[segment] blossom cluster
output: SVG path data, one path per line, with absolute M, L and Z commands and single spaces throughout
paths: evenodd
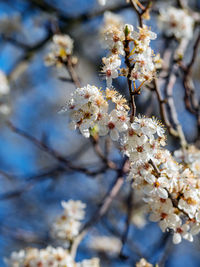
M 102 59 L 103 65 L 102 72 L 105 76 L 107 83 L 107 87 L 111 88 L 112 84 L 112 80 L 119 76 L 128 76 L 128 68 L 121 68 L 122 60 L 122 56 L 126 56 L 131 64 L 131 71 L 130 80 L 137 81 L 141 82 L 143 84 L 148 81 L 151 81 L 154 76 L 156 69 L 161 67 L 161 60 L 159 55 L 154 55 L 153 51 L 150 46 L 150 41 L 156 39 L 157 35 L 153 32 L 146 26 L 142 27 L 138 27 L 138 30 L 134 30 L 133 26 L 129 24 L 124 24 L 120 16 L 113 14 L 110 12 L 105 12 L 104 17 L 104 24 L 101 31 L 102 40 L 105 48 L 109 50 L 108 56 Z M 128 47 L 125 47 L 127 42 L 128 42 Z
M 12 253 L 9 259 L 6 259 L 7 266 L 10 267 L 25 267 L 29 266 L 34 267 L 39 267 L 37 266 L 44 267 L 50 266 L 57 267 L 92 267 L 99 267 L 99 259 L 97 258 L 93 258 L 88 260 L 84 260 L 81 262 L 76 263 L 71 256 L 68 250 L 66 250 L 61 247 L 54 248 L 50 246 L 46 247 L 48 248 L 42 249 L 32 248 L 28 248 L 24 250 L 20 250 L 19 252 L 12 252 Z
M 128 110 L 129 108 L 124 98 L 114 90 L 108 89 L 104 92 L 100 90 L 95 86 L 88 85 L 84 87 L 76 89 L 71 95 L 71 97 L 67 103 L 66 107 L 62 110 L 64 111 L 66 110 L 70 112 L 70 116 L 71 120 L 70 127 L 74 130 L 78 128 L 83 135 L 88 138 L 90 136 L 92 129 L 96 130 L 100 136 L 104 136 L 110 133 L 111 138 L 115 141 L 119 139 L 119 134 L 127 130 L 128 126 Z M 112 104 L 114 104 L 114 108 L 112 108 Z
M 159 24 L 164 31 L 167 36 L 172 37 L 174 37 L 173 36 L 179 40 L 184 38 L 189 39 L 191 39 L 193 35 L 194 19 L 188 14 L 186 10 L 177 8 L 171 6 L 166 9 L 161 9 L 161 14 L 159 17 Z
M 70 116 L 72 120 L 71 125 L 74 129 L 78 128 L 85 137 L 89 137 L 92 130 L 95 128 L 99 135 L 105 135 L 109 132 L 113 140 L 117 140 L 121 137 L 122 148 L 125 154 L 129 157 L 130 163 L 130 170 L 129 179 L 133 181 L 133 186 L 136 190 L 141 191 L 145 194 L 145 200 L 148 204 L 151 215 L 150 218 L 153 221 L 158 221 L 162 231 L 167 231 L 170 229 L 174 231 L 173 242 L 178 244 L 182 238 L 192 241 L 194 235 L 200 231 L 200 199 L 199 188 L 200 184 L 192 168 L 187 168 L 184 164 L 179 164 L 173 157 L 168 150 L 164 149 L 166 139 L 162 125 L 155 118 L 135 117 L 131 124 L 127 105 L 125 99 L 118 93 L 114 90 L 107 89 L 105 93 L 94 86 L 87 85 L 86 87 L 76 89 L 71 98 L 67 104 L 67 110 L 70 110 Z M 109 112 L 109 107 L 108 100 L 115 104 L 115 108 Z M 197 163 L 196 168 L 200 167 Z
M 180 243 L 182 238 L 193 241 L 193 235 L 199 233 L 200 229 L 200 184 L 198 178 L 193 171 L 182 164 L 178 164 L 176 160 L 172 156 L 169 151 L 163 148 L 165 145 L 165 139 L 164 130 L 157 120 L 143 117 L 139 117 L 130 125 L 128 130 L 123 139 L 123 148 L 124 152 L 130 159 L 130 168 L 129 179 L 133 181 L 133 187 L 137 190 L 142 191 L 145 197 L 145 201 L 148 205 L 150 213 L 150 220 L 158 222 L 160 227 L 163 232 L 169 229 L 173 231 L 173 241 L 175 244 Z
M 55 65 L 60 66 L 58 65 L 62 65 L 63 62 L 66 62 L 67 58 L 67 57 L 71 55 L 73 51 L 73 41 L 69 35 L 65 34 L 55 34 L 53 37 L 51 47 L 51 52 L 46 56 L 45 60 L 45 64 L 48 66 Z
M 63 214 L 60 215 L 52 225 L 52 235 L 55 239 L 63 241 L 66 243 L 73 240 L 79 233 L 81 225 L 81 220 L 83 220 L 85 215 L 85 211 L 84 210 L 86 206 L 87 205 L 83 203 L 80 201 L 76 201 L 70 200 L 68 201 L 62 201 L 61 204 L 63 208 L 64 209 Z
M 192 241 L 194 235 L 200 231 L 200 205 L 199 182 L 193 170 L 188 168 L 182 164 L 178 164 L 169 151 L 163 148 L 166 144 L 165 132 L 162 125 L 155 118 L 135 117 L 133 122 L 131 123 L 126 105 L 126 101 L 120 94 L 113 90 L 107 89 L 105 94 L 96 87 L 88 85 L 82 88 L 78 88 L 73 94 L 67 105 L 72 120 L 71 125 L 74 129 L 79 128 L 81 132 L 84 136 L 89 137 L 92 128 L 96 128 L 100 136 L 110 133 L 112 140 L 118 140 L 121 132 L 121 142 L 124 153 L 129 157 L 130 163 L 130 170 L 129 179 L 133 181 L 133 187 L 144 194 L 150 211 L 150 220 L 154 221 L 158 221 L 162 231 L 167 231 L 170 229 L 174 231 L 173 242 L 178 244 L 182 238 Z M 115 108 L 108 114 L 108 100 L 115 104 Z
M 196 177 L 196 179 L 200 179 L 200 150 L 193 145 L 189 145 L 187 149 L 188 150 L 177 150 L 174 152 L 174 156 L 178 162 L 183 164 L 184 166 L 189 168 L 194 174 Z

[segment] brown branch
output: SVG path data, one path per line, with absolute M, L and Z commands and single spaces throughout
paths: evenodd
M 133 89 L 132 86 L 132 81 L 130 80 L 131 74 L 132 69 L 131 64 L 129 59 L 130 49 L 129 45 L 130 41 L 126 35 L 124 43 L 125 59 L 125 63 L 128 69 L 127 81 L 129 90 L 130 98 L 131 98 L 130 102 L 131 104 L 132 112 L 130 116 L 130 122 L 133 122 L 136 114 L 136 106 L 135 102 Z
M 43 246 L 47 246 L 48 245 L 50 240 L 49 239 L 48 235 L 44 235 L 44 233 L 43 232 L 43 237 L 41 233 L 39 235 L 39 233 L 37 234 L 31 231 L 20 228 L 11 228 L 6 225 L 0 225 L 0 232 L 4 234 L 6 234 L 6 236 L 8 236 L 13 240 L 20 241 L 26 243 L 30 245 L 30 243 L 38 244 Z
M 152 4 L 152 1 L 150 0 L 148 2 L 145 8 L 143 5 L 142 6 L 140 2 L 137 4 L 134 0 L 130 0 L 130 3 L 134 10 L 135 10 L 138 17 L 139 25 L 142 29 L 143 27 L 143 16 L 150 8 Z
M 169 111 L 173 122 L 176 127 L 177 132 L 181 143 L 182 148 L 184 148 L 188 145 L 187 144 L 182 127 L 178 119 L 178 115 L 176 110 L 173 95 L 173 89 L 176 82 L 176 73 L 178 69 L 178 65 L 176 64 L 172 66 L 169 76 L 168 81 L 165 86 L 164 91 L 166 92 L 167 102 L 167 103 L 169 107 Z
M 169 120 L 166 108 L 166 100 L 162 98 L 160 87 L 159 87 L 157 79 L 156 78 L 153 80 L 154 86 L 154 88 L 156 93 L 160 108 L 161 117 L 169 132 L 172 136 L 177 137 L 178 137 L 178 132 L 174 129 Z
M 77 88 L 80 88 L 81 86 L 78 75 L 77 74 L 75 70 L 74 71 L 74 67 L 72 63 L 71 56 L 68 56 L 67 59 L 67 63 L 66 61 L 65 65 L 69 73 L 72 80 Z
M 42 181 L 46 179 L 51 178 L 66 169 L 60 166 L 56 166 L 46 171 L 43 170 L 38 173 L 34 175 L 28 176 L 30 177 L 25 177 L 25 185 L 17 189 L 6 192 L 0 195 L 0 200 L 6 200 L 20 196 L 31 189 L 36 183 Z
M 78 247 L 80 243 L 84 237 L 90 229 L 92 227 L 105 215 L 109 208 L 112 202 L 119 192 L 124 182 L 124 177 L 123 179 L 125 163 L 124 161 L 123 167 L 118 171 L 117 176 L 113 184 L 102 201 L 98 209 L 93 215 L 89 221 L 84 225 L 80 231 L 79 235 L 76 237 L 71 247 L 70 254 L 71 252 L 72 257 L 75 257 L 77 250 Z
M 143 25 L 142 15 L 137 5 L 134 0 L 130 0 L 130 2 L 132 6 L 136 12 L 138 17 L 140 27 L 141 27 L 142 29 Z
M 165 240 L 165 247 L 161 257 L 158 263 L 158 266 L 161 267 L 165 267 L 165 263 L 170 256 L 170 252 L 171 253 L 173 248 L 173 244 L 171 238 L 171 236 L 168 232 L 167 238 Z
M 110 223 L 109 218 L 108 219 L 109 220 L 105 220 L 108 218 L 103 217 L 101 222 L 102 224 L 111 234 L 116 236 L 120 238 L 121 236 L 121 230 L 118 230 L 117 227 Z M 146 254 L 145 256 L 144 254 L 133 240 L 132 238 L 128 238 L 126 243 L 127 243 L 131 251 L 135 254 L 140 258 L 146 258 Z
M 192 57 L 188 65 L 186 66 L 182 66 L 182 69 L 184 73 L 183 83 L 185 90 L 185 105 L 188 110 L 193 114 L 197 115 L 198 117 L 198 111 L 199 107 L 198 102 L 196 98 L 194 85 L 191 77 L 192 71 L 195 61 L 197 57 L 198 50 L 200 42 L 200 32 L 199 30 L 198 36 L 195 42 L 193 49 Z
M 50 147 L 41 141 L 30 135 L 24 131 L 14 126 L 11 122 L 7 122 L 8 127 L 9 126 L 12 131 L 25 138 L 31 142 L 40 149 L 52 156 L 54 158 L 61 163 L 63 167 L 64 167 L 68 170 L 70 169 L 79 172 L 81 172 L 89 176 L 95 176 L 99 174 L 103 173 L 108 169 L 104 166 L 100 169 L 96 171 L 91 171 L 86 168 L 73 165 L 72 163 L 57 151 L 54 149 Z
M 98 139 L 91 137 L 91 140 L 95 151 L 98 156 L 107 167 L 114 170 L 117 170 L 117 166 L 116 165 L 113 161 L 109 160 L 106 154 L 104 156 L 104 154 L 101 149 L 99 142 L 99 139 Z
M 129 194 L 127 198 L 127 214 L 126 218 L 124 231 L 122 237 L 122 245 L 120 253 L 120 257 L 123 259 L 124 257 L 126 260 L 127 256 L 125 255 L 124 255 L 123 251 L 126 244 L 128 240 L 128 237 L 130 226 L 133 210 L 133 190 L 130 184 L 130 190 Z

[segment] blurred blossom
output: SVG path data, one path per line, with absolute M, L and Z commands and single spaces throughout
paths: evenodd
M 13 252 L 10 257 L 5 260 L 7 264 L 8 267 L 25 267 L 29 266 L 34 267 L 47 267 L 51 266 L 58 267 L 99 267 L 99 259 L 95 258 L 87 260 L 77 263 L 75 262 L 68 251 L 61 247 L 55 248 L 48 246 L 47 248 L 43 249 L 32 248 L 28 248 L 24 250 L 20 250 L 19 252 Z
M 67 61 L 67 57 L 72 54 L 73 50 L 73 41 L 69 35 L 59 34 L 55 34 L 53 37 L 53 38 L 50 50 L 51 50 L 49 54 L 45 57 L 45 62 L 47 66 L 55 65 L 60 66 L 61 66 L 63 62 Z
M 99 252 L 101 252 L 111 254 L 116 254 L 120 253 L 121 247 L 122 245 L 121 240 L 115 237 L 107 236 L 93 236 L 90 241 L 89 246 L 90 248 Z
M 7 78 L 5 74 L 1 69 L 0 71 L 0 97 L 1 95 L 5 95 L 9 94 L 10 90 L 9 84 Z
M 51 233 L 52 233 L 53 238 L 60 240 L 67 244 L 69 240 L 70 241 L 72 240 L 78 235 L 81 225 L 81 220 L 84 219 L 85 213 L 84 208 L 85 210 L 86 205 L 80 201 L 76 201 L 70 200 L 68 201 L 62 201 L 62 206 L 64 210 L 62 214 L 58 217 L 52 225 Z
M 5 116 L 10 114 L 11 110 L 10 106 L 7 104 L 0 104 L 0 113 L 4 115 L 5 115 Z
M 159 17 L 159 25 L 163 30 L 167 36 L 171 37 L 173 36 L 177 38 L 179 40 L 183 38 L 190 39 L 194 36 L 193 35 L 194 19 L 190 16 L 186 10 L 180 9 L 171 6 L 164 9 L 164 8 L 160 10 L 161 15 Z
M 148 262 L 147 261 L 147 260 L 143 258 L 138 262 L 136 263 L 136 267 L 153 267 L 153 265 Z
M 99 4 L 103 6 L 104 5 L 106 4 L 107 0 L 98 0 Z

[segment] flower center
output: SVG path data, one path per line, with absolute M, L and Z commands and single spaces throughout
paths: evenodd
M 109 122 L 108 124 L 108 128 L 111 130 L 115 128 L 115 124 L 113 122 Z
M 154 184 L 154 185 L 157 189 L 160 185 L 159 182 L 156 181 Z
M 111 70 L 107 70 L 106 72 L 106 76 L 109 77 L 111 76 Z
M 143 152 L 143 150 L 144 150 L 142 146 L 138 146 L 137 149 L 138 152 Z
M 181 228 L 177 228 L 176 231 L 176 232 L 181 234 L 182 232 L 183 234 L 183 230 Z

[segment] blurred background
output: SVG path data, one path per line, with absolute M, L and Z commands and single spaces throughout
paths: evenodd
M 104 9 L 109 9 L 121 15 L 126 23 L 132 24 L 136 27 L 138 23 L 136 14 L 124 0 L 109 0 L 107 6 L 101 7 L 96 0 L 0 0 L 0 69 L 7 75 L 10 88 L 10 94 L 0 96 L 0 224 L 0 266 L 5 266 L 3 258 L 9 256 L 12 251 L 16 251 L 28 246 L 33 246 L 41 248 L 50 244 L 57 245 L 52 239 L 49 233 L 50 226 L 56 215 L 61 213 L 61 200 L 79 199 L 87 203 L 86 220 L 90 218 L 115 178 L 115 174 L 111 170 L 93 177 L 77 172 L 67 171 L 61 168 L 58 161 L 49 154 L 40 149 L 31 141 L 13 132 L 8 126 L 7 121 L 11 122 L 17 127 L 58 151 L 73 163 L 88 167 L 92 170 L 96 170 L 102 164 L 91 145 L 90 140 L 85 139 L 78 133 L 68 129 L 68 117 L 58 113 L 65 103 L 68 95 L 75 89 L 74 84 L 66 81 L 69 75 L 65 69 L 45 66 L 44 58 L 49 51 L 54 25 L 59 26 L 61 32 L 69 34 L 74 40 L 74 54 L 78 59 L 77 72 L 83 85 L 92 84 L 105 88 L 105 83 L 100 74 L 102 56 L 106 55 L 99 38 L 99 29 L 102 24 Z M 126 204 L 130 185 L 126 183 L 107 214 L 89 233 L 81 244 L 78 251 L 77 260 L 98 255 L 101 259 L 101 266 L 134 266 L 141 254 L 152 263 L 156 263 L 162 255 L 167 234 L 163 235 L 156 223 L 150 223 L 140 209 L 141 203 L 135 203 L 136 212 L 132 219 L 129 234 L 129 243 L 124 252 L 127 257 L 120 258 L 118 253 L 107 253 L 103 251 L 98 251 L 92 247 L 92 236 L 104 235 L 116 238 L 115 242 L 120 242 L 120 237 L 124 228 L 126 217 Z M 200 267 L 200 240 L 197 236 L 192 244 L 186 241 L 178 245 L 169 248 L 166 266 L 176 267 L 181 266 Z M 174 93 L 179 119 L 189 142 L 194 142 L 198 136 L 195 117 L 185 110 L 183 101 L 184 94 L 181 82 L 178 79 Z M 164 3 L 168 5 L 176 5 L 176 1 L 155 1 L 155 9 L 150 20 L 145 23 L 155 32 L 159 34 L 157 41 L 152 41 L 152 46 L 156 53 L 163 53 L 165 39 L 159 29 L 156 19 L 160 5 Z M 159 107 L 155 96 L 148 90 L 144 90 L 137 101 L 138 113 L 153 115 L 159 115 Z M 123 95 L 128 96 L 127 86 L 124 78 L 114 80 L 114 85 Z M 111 143 L 110 157 L 119 165 L 122 159 L 116 145 Z M 199 91 L 199 71 L 200 57 L 196 62 L 193 74 L 194 81 Z M 168 147 L 173 150 L 179 146 L 175 140 L 169 138 Z M 200 1 L 191 0 L 189 5 L 197 11 L 200 6 Z M 187 48 L 186 62 L 190 55 L 190 47 Z M 2 104 L 6 104 L 8 110 L 1 109 Z M 102 137 L 102 145 L 107 141 Z

